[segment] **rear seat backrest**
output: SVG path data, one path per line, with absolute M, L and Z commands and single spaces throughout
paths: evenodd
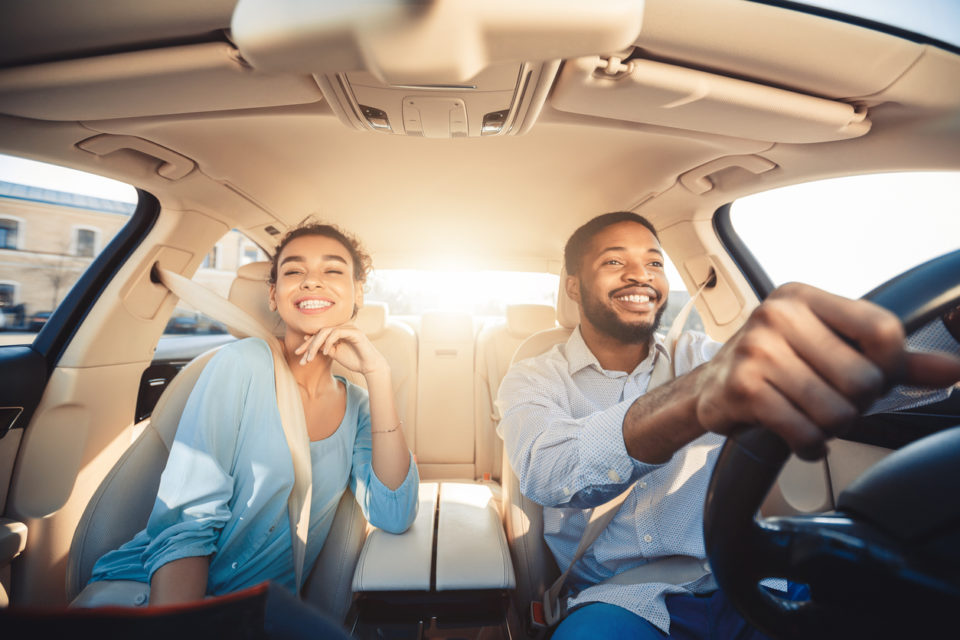
M 486 325 L 477 337 L 475 374 L 476 432 L 476 475 L 482 478 L 488 473 L 493 480 L 499 480 L 501 473 L 502 444 L 495 432 L 499 417 L 496 412 L 495 403 L 499 386 L 510 365 L 517 347 L 532 334 L 555 326 L 556 311 L 553 306 L 540 304 L 518 304 L 506 306 L 506 320 Z
M 537 355 L 550 349 L 553 345 L 565 342 L 569 337 L 573 330 L 579 323 L 579 306 L 566 294 L 565 283 L 567 274 L 564 267 L 560 273 L 557 308 L 556 314 L 559 327 L 545 330 L 532 335 L 520 345 L 514 356 L 512 361 L 519 361 Z
M 476 477 L 475 454 L 473 381 L 475 332 L 472 317 L 466 313 L 444 312 L 427 312 L 421 317 L 419 343 L 419 372 L 417 397 L 416 450 L 421 479 L 461 479 L 472 480 Z
M 412 328 L 407 324 L 389 319 L 387 303 L 375 302 L 367 302 L 358 312 L 354 322 L 390 364 L 396 407 L 399 419 L 404 423 L 404 432 L 408 446 L 412 451 L 416 451 L 415 429 L 416 419 L 416 396 L 418 367 L 417 338 Z M 347 370 L 335 362 L 333 372 L 365 388 L 366 384 L 362 375 Z

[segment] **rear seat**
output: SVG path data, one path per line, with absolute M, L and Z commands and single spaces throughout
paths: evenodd
M 499 420 L 495 403 L 499 385 L 510 365 L 514 353 L 520 344 L 532 334 L 555 327 L 556 312 L 553 306 L 540 304 L 516 304 L 507 306 L 505 320 L 489 324 L 483 328 L 477 338 L 476 359 L 474 374 L 475 397 L 476 461 L 477 477 L 499 481 L 501 473 L 502 444 L 495 431 Z
M 476 478 L 473 394 L 473 381 L 475 333 L 473 318 L 464 312 L 426 312 L 420 317 L 416 436 L 414 450 L 422 479 L 459 479 L 472 481 Z

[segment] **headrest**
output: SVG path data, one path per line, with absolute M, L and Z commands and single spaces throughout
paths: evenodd
M 536 332 L 554 327 L 556 323 L 556 311 L 551 305 L 535 304 L 514 304 L 506 306 L 506 318 L 508 331 L 513 337 L 524 338 Z
M 563 327 L 569 329 L 574 329 L 580 322 L 579 308 L 578 304 L 567 295 L 565 285 L 567 274 L 565 267 L 561 267 L 556 312 L 557 322 Z
M 387 303 L 382 302 L 367 302 L 358 312 L 355 321 L 356 326 L 369 338 L 375 338 L 384 331 L 386 324 L 386 320 L 388 309 Z
M 228 299 L 253 317 L 279 337 L 283 336 L 285 332 L 285 326 L 279 315 L 269 309 L 268 284 L 271 262 L 253 262 L 240 267 L 229 291 Z M 248 337 L 230 326 L 230 333 L 239 338 Z
M 420 334 L 421 345 L 427 342 L 458 342 L 474 340 L 474 326 L 472 317 L 467 313 L 448 311 L 429 311 L 422 314 L 420 321 Z

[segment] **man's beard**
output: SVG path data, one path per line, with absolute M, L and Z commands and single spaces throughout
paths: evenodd
M 581 302 L 584 314 L 595 328 L 624 344 L 639 344 L 648 342 L 653 335 L 659 328 L 662 315 L 666 308 L 666 298 L 656 312 L 652 321 L 648 322 L 627 323 L 621 320 L 613 309 L 603 304 L 585 284 L 581 278 L 580 282 Z

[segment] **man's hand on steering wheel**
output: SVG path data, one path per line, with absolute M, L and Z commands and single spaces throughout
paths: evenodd
M 776 289 L 756 310 L 713 360 L 703 365 L 697 376 L 698 395 L 697 418 L 705 430 L 728 435 L 740 425 L 759 425 L 781 436 L 799 457 L 810 460 L 824 456 L 825 442 L 869 407 L 872 402 L 896 383 L 935 388 L 949 387 L 960 380 L 960 357 L 936 353 L 916 353 L 906 350 L 903 325 L 894 314 L 867 300 L 850 300 L 807 285 L 792 283 Z

